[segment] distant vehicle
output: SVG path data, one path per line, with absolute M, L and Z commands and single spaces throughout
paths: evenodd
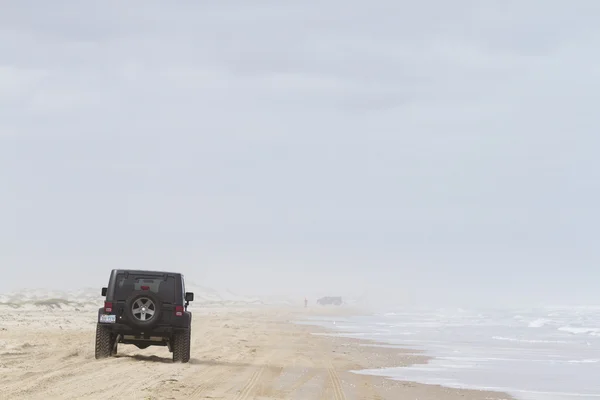
M 340 297 L 323 297 L 319 299 L 318 298 L 317 303 L 320 305 L 327 305 L 332 304 L 337 306 L 342 305 L 342 298 Z
M 173 362 L 187 363 L 190 359 L 191 328 L 192 314 L 187 309 L 189 302 L 193 301 L 195 294 L 185 291 L 184 277 L 181 273 L 133 270 L 115 270 L 111 271 L 108 287 L 102 288 L 102 296 L 105 297 L 104 307 L 98 310 L 95 349 L 95 359 L 101 359 L 116 355 L 118 343 L 132 344 L 142 349 L 152 346 L 168 346 L 169 351 L 173 353 Z

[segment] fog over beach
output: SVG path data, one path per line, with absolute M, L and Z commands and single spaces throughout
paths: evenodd
M 92 366 L 68 382 L 71 369 L 91 360 L 97 309 L 103 306 L 101 292 L 114 268 L 181 272 L 196 295 L 194 332 L 203 332 L 228 349 L 216 371 L 199 362 L 181 370 L 181 393 L 146 387 L 148 396 L 205 395 L 301 399 L 409 396 L 424 398 L 565 398 L 600 397 L 594 378 L 600 365 L 600 317 L 598 228 L 600 121 L 595 109 L 600 99 L 600 3 L 592 0 L 565 1 L 491 2 L 429 0 L 413 4 L 384 0 L 367 3 L 354 0 L 176 2 L 143 1 L 88 3 L 63 0 L 52 2 L 23 1 L 0 5 L 0 330 L 0 354 L 12 354 L 8 362 L 0 355 L 0 390 L 19 398 L 69 395 L 56 388 L 98 378 Z M 238 353 L 242 345 L 228 342 L 228 328 L 237 324 L 270 338 L 253 342 L 257 353 Z M 244 370 L 234 388 L 221 381 L 200 390 L 192 384 L 199 374 L 232 373 Z M 59 348 L 60 330 L 73 331 L 76 338 L 58 357 L 42 347 L 44 331 L 53 332 L 46 341 Z M 193 354 L 204 354 L 203 363 L 219 354 L 198 336 L 193 336 Z M 135 347 L 121 372 L 136 374 L 135 360 L 151 371 L 154 359 L 136 359 Z M 316 301 L 324 296 L 341 296 L 344 305 L 321 307 Z M 120 381 L 111 396 L 142 393 Z M 159 363 L 156 380 L 172 379 L 166 363 Z M 49 369 L 65 356 L 65 370 L 54 378 Z M 254 341 L 250 332 L 236 333 L 231 340 Z M 99 392 L 91 391 L 74 391 L 81 398 L 95 398 Z M 44 361 L 38 367 L 25 361 L 36 353 Z M 25 382 L 34 371 L 25 388 L 12 387 L 8 379 Z M 395 347 L 367 347 L 366 342 Z M 48 314 L 35 318 L 37 308 Z

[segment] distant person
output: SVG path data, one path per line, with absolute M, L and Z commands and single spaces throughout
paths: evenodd
M 306 309 L 307 307 L 308 301 L 306 297 L 304 301 L 305 307 Z

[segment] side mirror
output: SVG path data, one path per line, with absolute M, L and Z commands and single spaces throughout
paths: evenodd
M 194 301 L 194 293 L 192 292 L 186 292 L 185 295 L 185 300 L 186 302 L 190 302 Z
M 107 294 L 107 289 L 108 288 L 104 287 L 103 286 L 101 294 L 104 298 Z

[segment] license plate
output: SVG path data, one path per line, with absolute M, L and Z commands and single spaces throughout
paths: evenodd
M 115 323 L 116 321 L 116 315 L 100 315 L 100 319 L 99 322 L 102 323 Z

